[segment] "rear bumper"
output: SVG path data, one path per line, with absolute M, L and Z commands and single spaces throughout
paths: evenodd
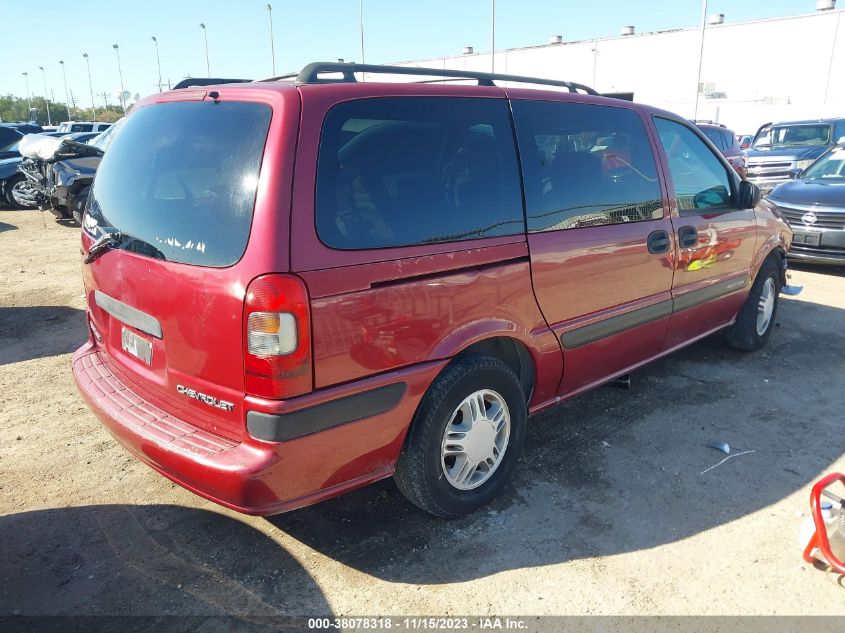
M 279 513 L 311 504 L 391 475 L 410 421 L 425 390 L 444 363 L 430 363 L 284 402 L 247 401 L 247 408 L 257 409 L 277 425 L 298 419 L 289 417 L 295 412 L 336 412 L 328 403 L 347 395 L 400 383 L 405 384 L 401 394 L 389 410 L 377 409 L 373 415 L 337 425 L 330 420 L 323 423 L 324 430 L 281 442 L 261 441 L 245 433 L 240 441 L 233 441 L 200 429 L 150 403 L 106 354 L 89 341 L 74 354 L 72 365 L 75 382 L 86 402 L 113 436 L 134 456 L 179 485 L 211 501 L 246 514 L 263 515 Z

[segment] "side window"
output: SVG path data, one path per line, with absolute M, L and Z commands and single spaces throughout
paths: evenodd
M 659 219 L 663 216 L 662 199 L 654 157 L 642 121 L 637 113 L 627 108 L 556 102 L 528 101 L 513 101 L 513 108 L 524 179 L 528 228 L 532 232 L 567 229 Z
M 702 140 L 684 124 L 655 116 L 654 121 L 669 164 L 669 168 L 676 195 L 679 212 L 690 211 L 701 209 L 715 209 L 731 207 L 731 181 L 723 164 Z
M 841 120 L 836 122 L 834 126 L 834 135 L 833 142 L 838 144 L 845 142 L 845 120 Z
M 709 128 L 706 128 L 702 130 L 708 138 L 717 148 L 717 149 L 724 150 L 726 149 L 720 131 Z
M 722 134 L 724 142 L 724 149 L 729 150 L 733 149 L 735 145 L 738 145 L 735 135 L 729 131 L 723 131 Z
M 507 102 L 501 99 L 436 98 L 376 98 L 341 103 L 330 110 L 323 124 L 317 170 L 316 203 L 316 229 L 322 242 L 336 249 L 368 249 L 463 240 L 523 233 L 524 222 L 517 160 Z

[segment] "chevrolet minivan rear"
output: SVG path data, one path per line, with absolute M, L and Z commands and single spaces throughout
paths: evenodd
M 294 88 L 281 86 L 272 91 L 251 89 L 180 91 L 150 98 L 137 105 L 101 164 L 82 223 L 83 276 L 88 307 L 89 341 L 74 356 L 74 374 L 83 395 L 116 437 L 137 456 L 177 482 L 229 506 L 250 511 L 279 501 L 280 493 L 262 484 L 254 486 L 242 471 L 259 472 L 279 460 L 271 445 L 254 446 L 245 435 L 246 396 L 277 399 L 304 394 L 311 390 L 310 346 L 296 339 L 308 330 L 304 284 L 287 273 L 289 204 L 293 158 L 299 115 L 299 96 Z

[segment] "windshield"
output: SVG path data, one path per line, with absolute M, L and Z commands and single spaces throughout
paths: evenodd
M 112 141 L 117 131 L 121 126 L 125 118 L 120 118 L 114 125 L 109 127 L 104 131 L 99 134 L 88 141 L 89 144 L 105 152 Z
M 191 101 L 160 104 L 141 108 L 126 119 L 100 164 L 89 200 L 84 226 L 92 237 L 99 237 L 98 227 L 114 227 L 120 231 L 123 239 L 116 247 L 159 259 L 203 266 L 226 267 L 238 261 L 245 250 L 251 224 L 260 165 L 272 110 L 265 104 L 237 102 Z
M 761 130 L 752 148 L 799 146 L 811 146 L 826 145 L 830 143 L 831 135 L 831 126 L 826 124 L 770 126 Z
M 833 150 L 829 153 L 821 158 L 808 168 L 806 172 L 802 175 L 802 179 L 819 180 L 841 180 L 845 179 L 845 148 L 840 147 Z

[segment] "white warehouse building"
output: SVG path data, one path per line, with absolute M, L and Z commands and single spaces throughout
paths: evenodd
M 612 94 L 672 111 L 687 117 L 721 122 L 739 133 L 754 133 L 761 124 L 772 121 L 821 118 L 827 116 L 845 116 L 845 26 L 841 9 L 835 9 L 835 0 L 817 0 L 818 11 L 803 15 L 730 23 L 730 16 L 719 14 L 708 16 L 701 60 L 701 79 L 698 83 L 701 26 L 637 34 L 635 26 L 623 26 L 619 36 L 573 41 L 554 35 L 547 44 L 497 51 L 493 61 L 489 52 L 474 53 L 469 46 L 464 53 L 450 57 L 400 62 L 396 65 L 483 71 L 490 72 L 495 60 L 495 72 L 566 80 L 585 84 L 604 94 Z

